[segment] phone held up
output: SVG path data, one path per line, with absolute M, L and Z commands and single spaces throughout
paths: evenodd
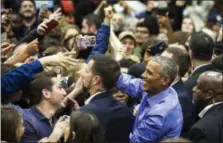
M 150 53 L 152 55 L 161 54 L 167 47 L 165 43 L 166 42 L 161 41 L 157 41 L 156 43 L 152 45 L 147 47 L 147 49 Z
M 93 47 L 96 43 L 96 37 L 94 36 L 84 35 L 86 36 L 79 35 L 77 36 L 76 37 L 76 41 L 77 47 L 82 48 Z

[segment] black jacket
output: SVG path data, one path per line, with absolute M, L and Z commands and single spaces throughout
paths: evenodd
M 172 87 L 175 89 L 178 95 L 178 98 L 181 105 L 183 116 L 183 126 L 181 136 L 184 136 L 184 138 L 189 131 L 195 121 L 196 116 L 195 115 L 195 111 L 194 106 L 192 102 L 192 98 L 190 97 L 189 93 L 186 88 L 182 80 L 180 80 L 174 84 L 173 85 Z
M 104 130 L 105 138 L 108 142 L 129 142 L 129 135 L 132 129 L 133 122 L 132 117 L 132 115 L 128 108 L 125 105 L 113 98 L 112 94 L 108 92 L 104 92 L 94 97 L 93 98 L 90 102 L 90 103 L 82 107 L 81 110 L 90 112 L 95 114 L 98 118 L 102 124 Z
M 218 143 L 216 142 L 222 143 L 223 141 L 223 103 L 216 105 L 207 111 L 201 119 L 197 122 L 194 125 L 190 131 L 189 135 L 188 137 L 193 141 L 197 143 L 198 142 L 213 142 Z
M 193 98 L 193 88 L 196 86 L 198 77 L 203 73 L 207 71 L 218 71 L 217 69 L 212 66 L 214 65 L 209 64 L 208 65 L 204 65 L 196 69 L 191 75 L 184 83 L 185 85 L 188 90 L 190 96 L 193 100 L 192 96 Z M 195 105 L 196 107 L 195 106 L 196 110 L 196 114 L 198 114 L 203 108 L 203 106 L 198 105 L 200 106 Z

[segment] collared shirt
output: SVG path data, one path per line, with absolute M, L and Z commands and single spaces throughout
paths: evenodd
M 26 110 L 23 115 L 25 130 L 24 134 L 21 139 L 21 142 L 37 142 L 41 139 L 45 137 L 49 137 L 53 130 L 53 128 L 57 120 L 56 121 L 56 117 L 52 117 L 52 119 L 50 119 L 46 118 L 35 106 L 29 109 L 26 109 Z
M 106 92 L 104 91 L 102 92 L 98 92 L 91 96 L 85 101 L 85 105 L 89 104 L 89 103 L 93 98 L 99 94 Z
M 208 110 L 209 110 L 213 107 L 219 104 L 223 103 L 223 101 L 219 102 L 217 102 L 207 106 L 199 113 L 199 117 L 202 118 Z
M 131 142 L 159 142 L 164 139 L 171 138 L 175 138 L 179 137 L 181 132 L 183 120 L 181 107 L 179 103 L 177 94 L 175 90 L 171 87 L 168 88 L 160 93 L 150 97 L 147 93 L 142 90 L 143 84 L 141 79 L 137 79 L 125 74 L 121 74 L 119 78 L 117 85 L 116 85 L 118 89 L 132 97 L 136 97 L 141 96 L 142 98 L 140 107 L 138 113 L 137 113 L 133 131 L 130 135 Z

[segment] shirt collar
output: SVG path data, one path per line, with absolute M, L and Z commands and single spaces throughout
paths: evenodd
M 106 92 L 104 91 L 102 92 L 98 92 L 91 96 L 84 102 L 85 104 L 85 105 L 89 104 L 92 99 L 96 96 L 100 94 Z
M 199 114 L 199 117 L 202 118 L 208 110 L 209 110 L 213 107 L 219 104 L 223 103 L 223 101 L 219 102 L 217 102 L 209 105 L 204 108 Z
M 36 106 L 35 106 L 31 108 L 31 110 L 35 115 L 38 119 L 43 120 L 47 119 L 48 120 L 50 119 L 48 119 L 39 111 Z
M 165 99 L 168 95 L 169 94 L 171 93 L 168 93 L 172 91 L 170 91 L 171 87 L 170 87 L 165 90 L 153 96 L 149 97 L 148 101 L 150 106 L 152 107 L 153 106 L 159 103 Z

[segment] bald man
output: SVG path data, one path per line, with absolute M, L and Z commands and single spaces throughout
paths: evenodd
M 222 73 L 210 71 L 206 72 L 205 72 L 200 75 L 197 81 L 197 85 L 194 87 L 193 92 L 193 97 L 196 104 L 201 104 L 205 105 L 205 108 L 199 113 L 199 117 L 202 118 L 196 122 L 190 131 L 189 136 L 190 139 L 195 142 L 223 142 L 223 84 Z

